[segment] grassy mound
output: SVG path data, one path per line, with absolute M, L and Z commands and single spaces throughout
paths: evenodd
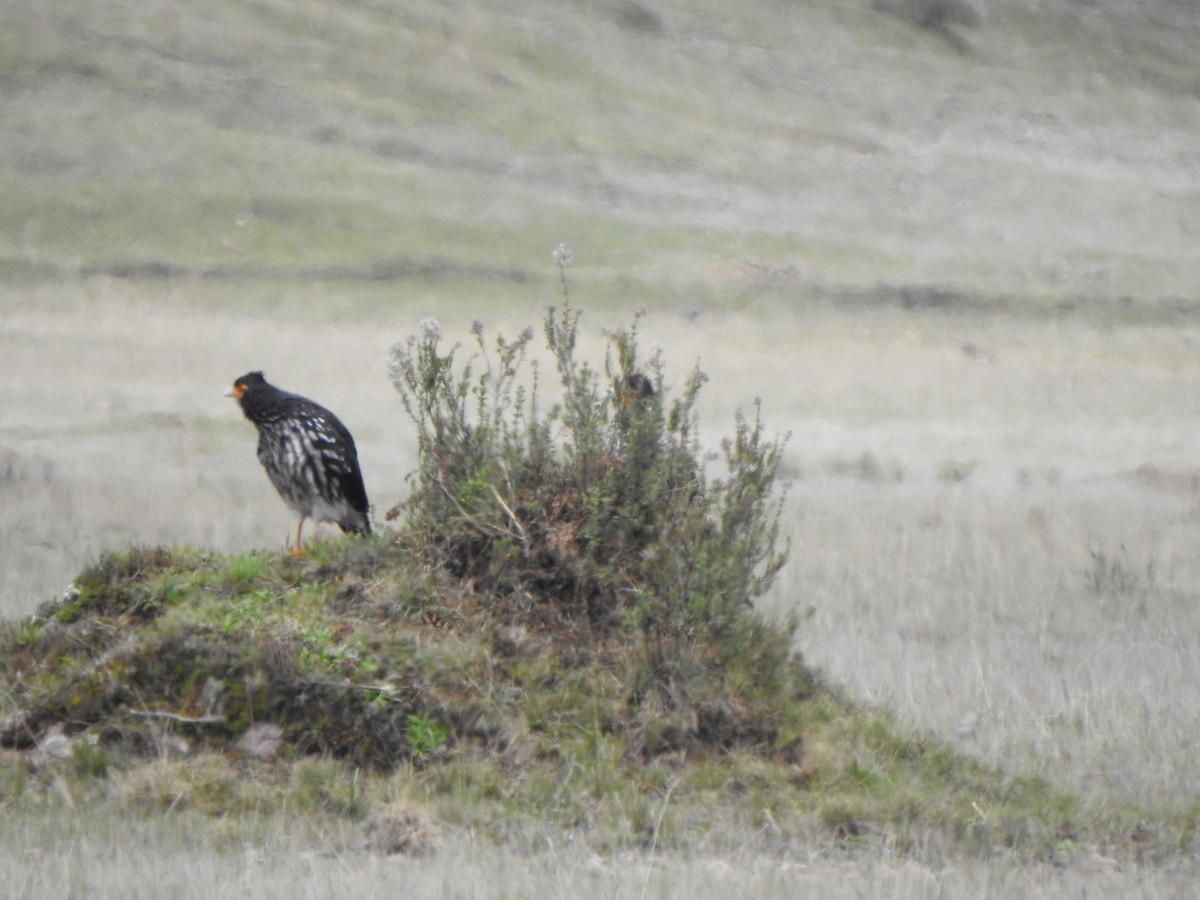
M 696 440 L 695 400 L 705 380 L 697 370 L 668 404 L 661 358 L 639 359 L 635 326 L 612 333 L 604 365 L 594 368 L 576 358 L 579 313 L 568 306 L 548 311 L 543 329 L 562 392 L 547 407 L 538 362 L 528 358 L 533 332 L 486 346 L 481 325 L 472 329 L 478 349 L 446 348 L 435 322 L 392 350 L 390 375 L 418 431 L 419 463 L 395 533 L 316 543 L 302 559 L 257 553 L 225 558 L 190 550 L 137 548 L 103 558 L 36 616 L 0 627 L 0 744 L 6 747 L 0 803 L 41 803 L 70 777 L 68 793 L 219 814 L 269 809 L 365 821 L 374 846 L 391 851 L 419 847 L 426 820 L 503 838 L 547 839 L 566 830 L 600 846 L 698 846 L 733 850 L 753 841 L 780 851 L 814 842 L 879 842 L 915 853 L 960 846 L 987 853 L 1001 846 L 1048 858 L 1083 843 L 1108 850 L 1180 847 L 1193 839 L 1184 824 L 1149 834 L 1136 811 L 1086 811 L 1042 782 L 990 772 L 933 742 L 903 736 L 879 713 L 855 711 L 819 682 L 792 652 L 792 629 L 761 620 L 752 606 L 785 560 L 773 488 L 781 443 L 767 439 L 761 419 L 740 417 L 716 460 L 705 459 Z
M 585 617 L 567 616 L 550 604 L 477 592 L 456 576 L 413 566 L 412 547 L 387 539 L 319 544 L 302 560 L 258 555 L 228 558 L 141 547 L 104 559 L 80 576 L 66 597 L 29 620 L 5 625 L 3 647 L 9 704 L 0 739 L 7 746 L 30 747 L 54 724 L 141 752 L 156 752 L 164 724 L 213 750 L 229 749 L 255 722 L 278 725 L 288 755 L 315 754 L 342 758 L 359 767 L 387 771 L 406 764 L 426 765 L 466 754 L 496 754 L 514 764 L 560 754 L 584 731 L 618 738 L 627 753 L 645 760 L 670 752 L 708 753 L 741 749 L 767 758 L 798 761 L 801 755 L 800 703 L 814 686 L 799 664 L 777 669 L 787 650 L 779 633 L 760 625 L 746 633 L 758 639 L 759 653 L 738 667 L 716 665 L 715 649 L 699 645 L 672 658 L 670 674 L 651 675 L 642 640 L 599 630 Z M 669 697 L 647 685 L 663 678 L 675 693 Z
M 883 713 L 853 709 L 790 657 L 781 631 L 757 625 L 758 652 L 732 663 L 705 641 L 674 657 L 670 673 L 651 690 L 644 633 L 628 629 L 602 630 L 585 616 L 566 615 L 547 603 L 475 591 L 460 576 L 419 563 L 405 542 L 382 537 L 317 543 L 303 559 L 265 554 L 217 558 L 185 550 L 135 549 L 105 558 L 78 578 L 75 591 L 31 620 L 5 623 L 0 638 L 4 699 L 0 741 L 11 749 L 0 764 L 0 801 L 10 808 L 54 802 L 59 793 L 148 809 L 193 810 L 210 815 L 279 813 L 357 822 L 371 846 L 390 851 L 420 848 L 433 828 L 458 828 L 527 846 L 570 832 L 602 849 L 632 846 L 809 852 L 814 845 L 882 845 L 922 855 L 1007 849 L 1043 859 L 1092 848 L 1121 856 L 1171 852 L 1193 840 L 1184 821 L 1148 830 L 1139 810 L 1088 810 L 1043 782 L 987 770 L 938 743 L 901 734 Z

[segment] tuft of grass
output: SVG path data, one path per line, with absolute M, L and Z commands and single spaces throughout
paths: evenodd
M 825 470 L 835 476 L 860 480 L 867 483 L 897 484 L 903 481 L 905 476 L 903 468 L 899 462 L 893 460 L 883 461 L 870 451 L 865 451 L 854 459 L 834 459 L 826 462 Z
M 961 484 L 969 480 L 975 472 L 978 466 L 976 460 L 966 461 L 952 459 L 946 459 L 937 469 L 937 479 L 945 485 Z
M 1109 597 L 1126 598 L 1143 596 L 1154 589 L 1158 577 L 1154 559 L 1139 565 L 1132 560 L 1126 547 L 1122 545 L 1117 551 L 1109 551 L 1103 548 L 1089 550 L 1091 563 L 1083 573 L 1083 579 L 1088 591 L 1099 597 Z

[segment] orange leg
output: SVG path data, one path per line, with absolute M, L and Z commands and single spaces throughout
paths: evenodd
M 301 538 L 303 525 L 305 521 L 305 517 L 301 517 L 297 525 L 295 543 L 293 548 L 290 552 L 290 555 L 295 556 L 303 555 L 304 550 L 303 550 Z

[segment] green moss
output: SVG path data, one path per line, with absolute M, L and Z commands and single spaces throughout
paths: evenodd
M 232 557 L 227 560 L 224 571 L 224 576 L 227 580 L 231 593 L 238 594 L 243 594 L 267 573 L 269 558 L 264 554 L 256 553 Z

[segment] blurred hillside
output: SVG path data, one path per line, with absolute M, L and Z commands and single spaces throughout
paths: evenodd
M 523 279 L 563 235 L 584 246 L 593 265 L 676 289 L 746 271 L 719 261 L 750 259 L 770 271 L 825 284 L 934 283 L 989 295 L 1193 297 L 1200 274 L 1200 254 L 1192 253 L 1200 223 L 1200 11 L 1186 0 L 1131 4 L 1112 0 L 991 3 L 975 28 L 930 18 L 920 10 L 940 4 L 826 0 L 729 5 L 688 0 L 569 3 L 217 0 L 201 5 L 142 0 L 8 0 L 0 10 L 0 97 L 5 125 L 0 140 L 0 276 L 13 281 L 106 274 L 121 278 L 402 280 L 422 276 Z

